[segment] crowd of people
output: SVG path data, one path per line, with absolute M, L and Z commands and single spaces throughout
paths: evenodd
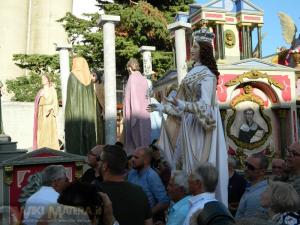
M 229 225 L 233 224 L 248 225 L 264 224 L 291 225 L 300 224 L 300 217 L 298 213 L 300 208 L 299 187 L 300 157 L 300 143 L 296 142 L 289 147 L 286 161 L 279 159 L 273 159 L 271 167 L 272 174 L 267 175 L 268 161 L 263 155 L 257 154 L 251 155 L 246 159 L 244 176 L 235 171 L 236 161 L 234 157 L 229 157 L 228 164 L 228 170 L 230 175 L 228 189 L 228 207 L 214 197 L 220 174 L 211 163 L 202 163 L 189 175 L 182 170 L 172 170 L 161 155 L 155 144 L 148 146 L 136 148 L 133 152 L 132 157 L 128 157 L 121 144 L 113 145 L 98 145 L 88 152 L 87 161 L 91 168 L 85 171 L 80 179 L 70 183 L 67 177 L 65 168 L 61 165 L 51 165 L 45 168 L 42 173 L 42 186 L 26 200 L 23 223 L 27 225 L 81 224 L 128 225 L 142 224 L 171 225 L 205 224 L 210 225 Z

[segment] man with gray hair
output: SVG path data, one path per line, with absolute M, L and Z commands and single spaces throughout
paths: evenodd
M 24 219 L 23 223 L 26 225 L 36 225 L 38 220 L 43 215 L 46 208 L 50 205 L 56 203 L 60 192 L 62 192 L 69 182 L 66 173 L 64 166 L 60 165 L 51 165 L 47 167 L 42 171 L 43 184 L 37 192 L 32 195 L 26 200 L 24 212 Z
M 233 218 L 227 208 L 220 202 L 216 200 L 215 196 L 215 192 L 218 182 L 218 172 L 216 168 L 210 163 L 203 163 L 202 165 L 198 166 L 196 170 L 193 171 L 188 180 L 190 193 L 194 196 L 189 199 L 190 207 L 189 212 L 184 222 L 184 225 L 198 224 L 202 225 L 203 224 L 209 225 L 210 224 L 230 224 L 233 222 Z M 220 221 L 218 220 L 222 220 L 222 223 L 214 223 Z M 208 206 L 210 210 L 205 210 Z M 213 203 L 212 207 L 210 203 Z
M 167 218 L 167 222 L 166 225 L 182 225 L 188 213 L 189 209 L 189 200 L 191 196 L 187 194 L 189 193 L 188 186 L 188 178 L 187 174 L 183 171 L 179 170 L 174 170 L 176 171 L 172 171 L 172 174 L 167 187 L 167 191 L 169 196 L 171 200 L 171 204 Z

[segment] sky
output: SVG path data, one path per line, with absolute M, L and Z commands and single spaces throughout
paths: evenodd
M 296 36 L 298 36 L 300 29 L 300 13 L 299 8 L 300 4 L 300 0 L 249 0 L 254 4 L 263 10 L 264 10 L 264 25 L 262 30 L 262 34 L 267 33 L 262 43 L 262 52 L 263 56 L 271 55 L 276 52 L 276 48 L 281 46 L 290 47 L 284 40 L 281 34 L 281 28 L 279 19 L 278 12 L 283 12 L 290 16 L 294 21 L 298 29 Z M 196 2 L 202 4 L 206 4 L 212 0 L 196 0 Z

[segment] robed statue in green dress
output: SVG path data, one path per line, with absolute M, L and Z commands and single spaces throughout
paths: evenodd
M 93 148 L 97 143 L 97 135 L 98 132 L 102 132 L 103 128 L 97 127 L 96 105 L 96 101 L 94 89 L 94 85 L 91 81 L 92 77 L 87 62 L 84 58 L 80 57 L 73 58 L 72 70 L 68 79 L 67 90 L 67 96 L 65 110 L 65 147 L 67 152 L 75 154 L 83 155 L 87 155 L 87 152 Z

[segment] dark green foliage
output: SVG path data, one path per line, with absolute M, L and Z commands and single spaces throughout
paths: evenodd
M 12 100 L 16 101 L 27 102 L 33 101 L 39 89 L 42 87 L 41 82 L 41 74 L 46 73 L 49 75 L 50 80 L 54 83 L 57 90 L 58 95 L 58 99 L 61 99 L 60 81 L 58 71 L 59 73 L 59 59 L 58 55 L 42 55 L 34 54 L 30 55 L 22 54 L 14 54 L 13 59 L 20 68 L 26 69 L 30 71 L 28 76 L 20 76 L 13 80 L 7 80 L 6 82 L 7 88 L 9 93 L 14 93 Z
M 31 71 L 39 74 L 39 73 L 51 70 L 51 71 L 58 70 L 59 70 L 59 59 L 58 55 L 44 55 L 34 54 L 30 55 L 22 54 L 15 54 L 14 56 L 13 54 L 13 59 L 16 63 L 15 64 L 21 68 L 31 70 Z
M 8 80 L 6 81 L 7 89 L 8 89 L 10 93 L 14 93 L 14 96 L 12 100 L 16 101 L 25 102 L 30 102 L 34 101 L 35 97 L 38 92 L 42 87 L 41 80 L 41 75 L 33 72 L 32 72 L 27 76 L 22 76 L 18 77 L 14 80 Z M 61 99 L 60 82 L 59 75 L 55 74 L 48 73 L 50 79 L 55 85 L 58 95 L 58 99 Z
M 34 99 L 38 91 L 41 87 L 41 76 L 35 73 L 32 73 L 28 76 L 22 76 L 18 77 L 14 80 L 10 80 L 6 81 L 7 88 L 11 94 L 12 91 L 15 94 L 13 98 L 13 100 L 18 101 L 23 101 L 21 102 L 28 101 L 34 101 Z
M 112 4 L 103 4 L 106 14 L 120 15 L 121 20 L 116 27 L 116 59 L 117 73 L 127 77 L 127 71 L 125 71 L 126 64 L 130 57 L 134 57 L 141 59 L 139 48 L 144 45 L 155 46 L 157 50 L 152 54 L 153 64 L 153 70 L 158 73 L 157 78 L 161 77 L 168 70 L 174 67 L 174 62 L 172 50 L 172 44 L 167 25 L 172 22 L 177 11 L 188 11 L 188 4 L 195 2 L 192 0 L 151 0 L 145 1 L 117 0 Z M 71 56 L 81 56 L 87 59 L 90 69 L 101 70 L 103 67 L 103 35 L 101 26 L 98 25 L 99 14 L 86 14 L 87 19 L 81 19 L 76 17 L 69 12 L 64 17 L 59 20 L 67 32 L 70 42 L 73 46 Z M 51 77 L 54 81 L 58 90 L 58 95 L 61 96 L 58 72 L 59 68 L 59 60 L 58 55 L 30 55 L 16 54 L 13 59 L 19 67 L 31 71 L 30 76 L 19 77 L 15 80 L 7 81 L 8 91 L 15 93 L 15 101 L 33 101 L 37 92 L 40 87 L 40 74 L 45 71 L 52 73 Z
M 171 52 L 161 52 L 157 51 L 152 54 L 153 70 L 157 72 L 159 74 L 163 75 L 167 70 L 172 69 L 175 67 L 173 56 L 173 53 Z

